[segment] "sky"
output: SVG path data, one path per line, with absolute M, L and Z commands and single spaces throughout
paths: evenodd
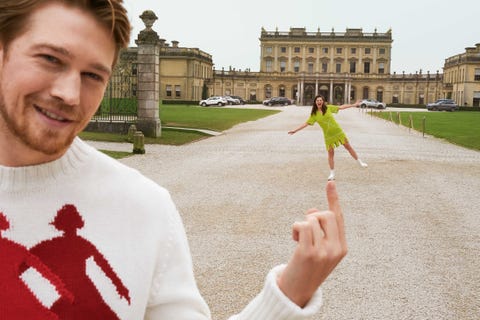
M 215 69 L 232 68 L 244 70 L 259 71 L 260 65 L 260 35 L 262 27 L 269 31 L 289 31 L 291 27 L 305 27 L 307 32 L 316 32 L 319 27 L 321 32 L 345 32 L 347 28 L 361 28 L 366 33 L 384 33 L 392 29 L 391 73 L 442 72 L 445 59 L 454 55 L 464 53 L 466 47 L 473 47 L 480 42 L 480 30 L 477 17 L 480 12 L 480 0 L 457 0 L 453 1 L 439 0 L 302 0 L 168 0 L 124 0 L 133 26 L 131 46 L 135 46 L 134 40 L 145 27 L 139 16 L 146 10 L 153 10 L 158 18 L 152 28 L 168 43 L 175 40 L 179 42 L 180 47 L 198 48 L 212 56 Z

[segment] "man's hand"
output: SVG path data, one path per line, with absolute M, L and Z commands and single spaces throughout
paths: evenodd
M 277 283 L 282 292 L 294 302 L 301 307 L 305 306 L 318 288 L 347 253 L 347 247 L 344 229 L 344 222 L 336 188 L 334 181 L 328 181 L 326 188 L 329 210 L 325 211 L 319 211 L 315 209 L 308 210 L 305 221 L 301 222 L 296 222 L 293 227 L 293 239 L 298 242 L 292 257 L 282 274 L 278 278 Z

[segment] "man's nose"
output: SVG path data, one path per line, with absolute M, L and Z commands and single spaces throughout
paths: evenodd
M 81 75 L 74 72 L 66 72 L 57 77 L 52 85 L 51 90 L 51 95 L 56 98 L 60 100 L 65 104 L 73 106 L 77 106 L 80 102 L 81 82 Z

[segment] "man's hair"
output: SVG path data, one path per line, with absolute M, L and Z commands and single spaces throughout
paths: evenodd
M 119 50 L 128 46 L 130 38 L 131 27 L 126 10 L 123 5 L 123 0 L 0 0 L 0 42 L 6 51 L 9 44 L 17 37 L 27 30 L 27 22 L 33 11 L 42 6 L 49 3 L 56 3 L 63 4 L 67 6 L 84 10 L 92 15 L 109 30 L 110 30 L 116 46 L 116 58 Z

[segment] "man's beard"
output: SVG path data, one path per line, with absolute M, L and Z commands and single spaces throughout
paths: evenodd
M 6 103 L 3 95 L 0 91 L 0 115 L 1 119 L 0 122 L 3 122 L 3 129 L 0 123 L 0 130 L 8 130 L 15 139 L 29 148 L 46 155 L 54 155 L 67 149 L 74 139 L 77 132 L 73 132 L 67 136 L 60 136 L 60 133 L 47 128 L 42 128 L 38 129 L 33 127 L 33 123 L 29 122 L 29 117 L 23 117 L 24 122 L 18 122 L 7 112 Z M 73 108 L 56 102 L 56 109 L 61 110 L 66 110 Z M 40 99 L 32 99 L 27 98 L 24 104 L 33 106 L 32 100 L 38 101 Z M 21 105 L 23 112 L 38 112 L 40 111 L 30 109 L 29 111 Z M 42 105 L 52 105 L 52 102 L 45 102 L 44 100 L 40 100 Z

